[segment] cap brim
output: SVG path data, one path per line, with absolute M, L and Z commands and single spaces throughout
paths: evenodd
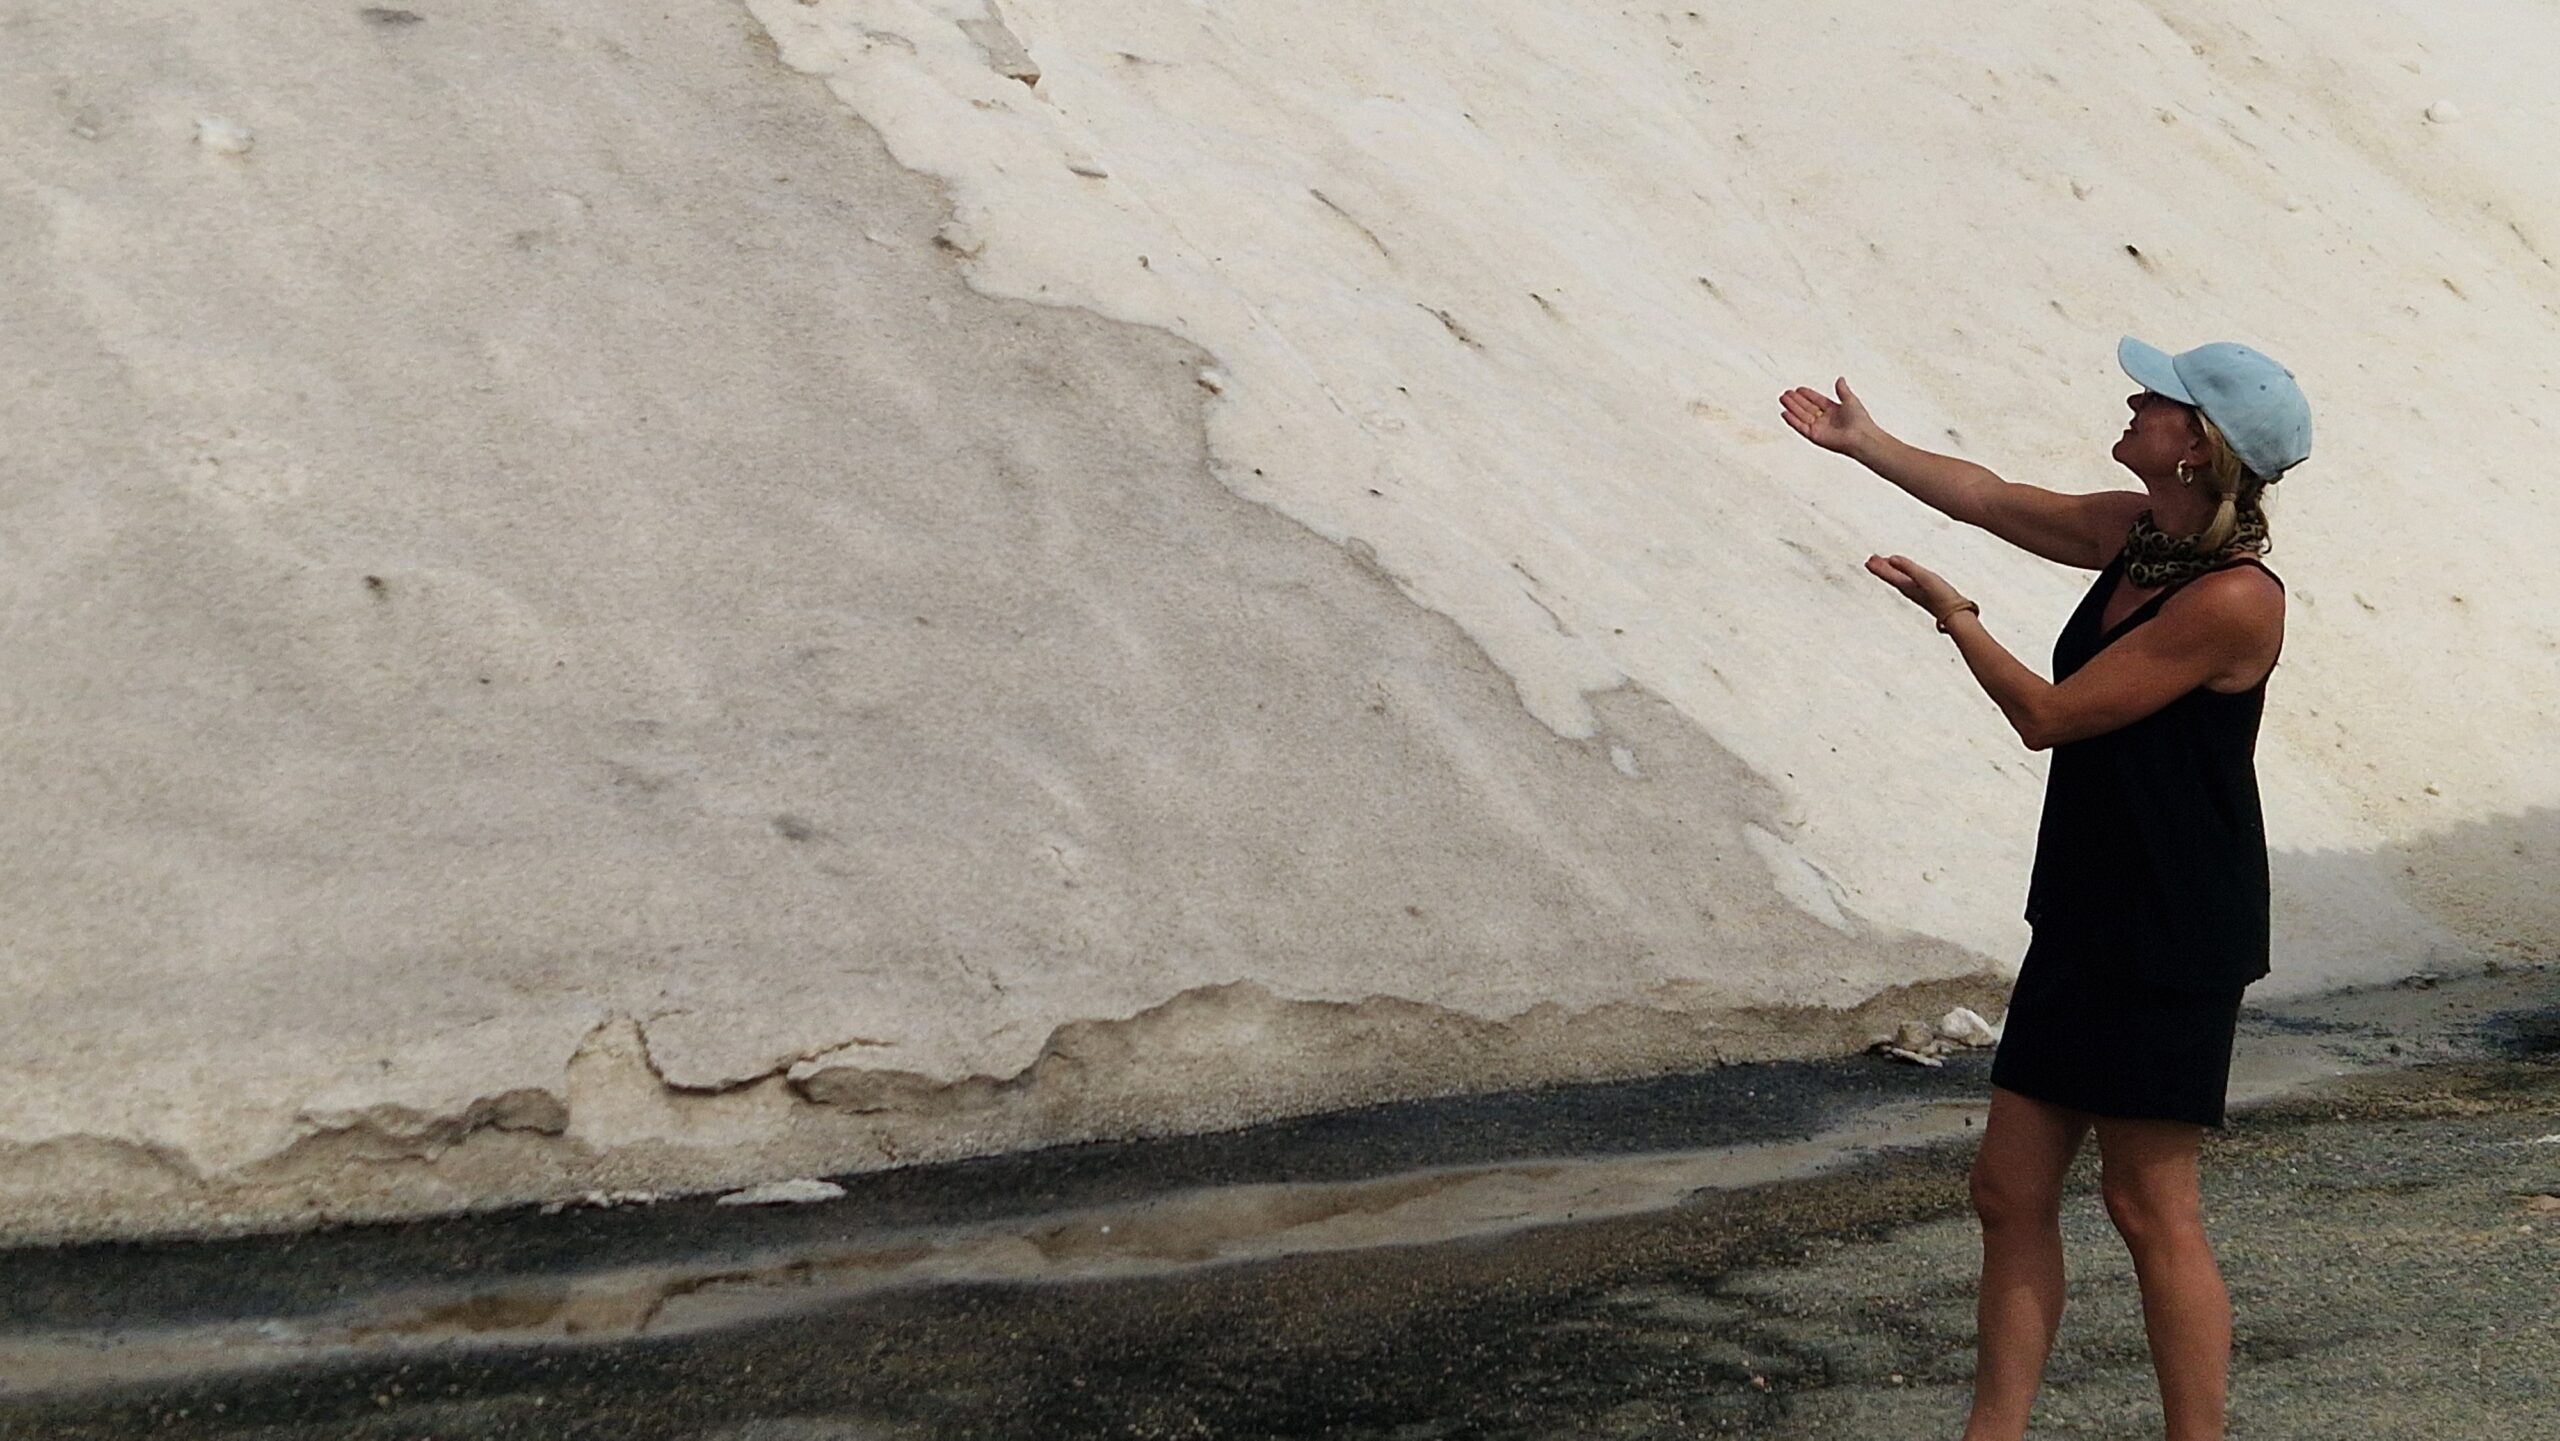
M 2127 335 L 2120 339 L 2117 355 L 2120 365 L 2127 375 L 2146 390 L 2190 406 L 2197 404 L 2192 394 L 2179 378 L 2172 357 L 2160 349 Z

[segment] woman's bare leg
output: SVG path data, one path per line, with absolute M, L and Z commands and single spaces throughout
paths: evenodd
M 2164 1406 L 2167 1441 L 2221 1441 L 2232 1331 L 2231 1306 L 2203 1225 L 2199 1177 L 2200 1126 L 2173 1122 L 2100 1120 L 2096 1124 L 2102 1160 L 2102 1189 L 2110 1216 L 2130 1251 L 2139 1280 L 2147 1334 Z
M 2088 1116 L 1994 1087 L 1990 1114 L 1971 1176 L 1972 1200 L 1983 1230 L 1983 1268 L 1978 1300 L 1977 1363 L 1972 1411 L 1964 1433 L 1965 1441 L 2021 1441 L 2064 1306 L 2064 1274 L 2059 1218 L 2064 1176 L 2092 1121 Z

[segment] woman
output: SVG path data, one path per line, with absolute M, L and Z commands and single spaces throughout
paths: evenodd
M 1926 504 L 2040 556 L 2100 573 L 2057 641 L 2049 684 L 1991 637 L 1976 606 L 1937 575 L 1903 557 L 1870 557 L 1866 568 L 1931 614 L 2028 748 L 2053 751 L 2027 913 L 2034 928 L 1993 1065 L 1993 1102 L 1971 1181 L 1984 1239 L 1976 1383 L 1965 1441 L 2021 1439 L 2065 1300 L 2059 1212 L 2064 1175 L 2084 1136 L 2097 1135 L 2106 1207 L 2134 1260 L 2170 1441 L 2221 1437 L 2231 1330 L 2229 1303 L 2202 1224 L 2197 1162 L 2203 1130 L 2220 1125 L 2241 992 L 2268 969 L 2267 861 L 2252 759 L 2265 685 L 2283 643 L 2284 589 L 2258 558 L 2268 545 L 2262 491 L 2309 452 L 2309 410 L 2289 371 L 2244 346 L 2215 343 L 2173 356 L 2127 337 L 2117 355 L 2141 390 L 2127 399 L 2133 417 L 2110 453 L 2143 487 L 2076 496 L 2008 482 L 1978 465 L 1912 447 L 1879 429 L 1843 380 L 1834 398 L 1800 387 L 1780 397 L 1786 423 L 1812 443 L 1855 459 Z

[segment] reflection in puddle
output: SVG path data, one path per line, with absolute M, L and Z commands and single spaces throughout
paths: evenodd
M 823 1203 L 848 1226 L 835 1237 L 751 1254 L 722 1254 L 384 1293 L 317 1317 L 236 1319 L 151 1330 L 116 1327 L 0 1336 L 0 1394 L 30 1394 L 446 1349 L 574 1344 L 697 1333 L 836 1306 L 892 1288 L 978 1283 L 1035 1284 L 1144 1277 L 1219 1263 L 1461 1240 L 1529 1227 L 1660 1211 L 1695 1193 L 1804 1178 L 1858 1155 L 1960 1135 L 1980 1122 L 1977 1102 L 1929 1102 L 1880 1107 L 1808 1140 L 1647 1155 L 1541 1159 L 1416 1171 L 1353 1182 L 1210 1187 L 979 1224 L 861 1228 L 859 1201 Z M 2354 992 L 2296 1007 L 2302 1014 L 2247 1035 L 2235 1064 L 2230 1099 L 2239 1106 L 2362 1069 L 2453 1058 L 2505 991 L 2453 1007 L 2439 993 L 2414 1017 L 2405 996 Z
M 891 1288 L 944 1284 L 1064 1282 L 1135 1277 L 1258 1258 L 1457 1240 L 1531 1226 L 1662 1210 L 1695 1191 L 1762 1184 L 1809 1175 L 1856 1154 L 1960 1133 L 1982 1109 L 1970 1103 L 1932 1103 L 1868 1113 L 1855 1125 L 1801 1141 L 1644 1156 L 1549 1160 L 1416 1172 L 1357 1182 L 1205 1188 L 1119 1204 L 963 1227 L 854 1231 L 832 1241 L 759 1256 L 731 1256 L 505 1280 L 480 1288 L 391 1293 L 328 1315 L 288 1321 L 238 1320 L 151 1331 L 101 1331 L 0 1337 L 0 1390 L 24 1394 L 426 1349 L 590 1342 L 694 1333 L 830 1306 Z

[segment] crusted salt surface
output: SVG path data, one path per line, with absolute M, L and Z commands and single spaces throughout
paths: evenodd
M 14 1214 L 85 1225 L 249 1224 L 802 1174 L 1414 1093 L 1866 1042 L 1836 1010 L 1911 980 L 1976 979 L 1907 1002 L 1935 1016 L 2013 949 L 2038 777 L 1923 621 L 1854 570 L 1868 549 L 1908 550 L 1963 580 L 2029 655 L 2081 581 L 1952 532 L 1767 419 L 1776 386 L 1848 371 L 1900 429 L 2065 487 L 2098 483 L 2124 385 L 2105 357 L 2118 328 L 2178 343 L 2237 333 L 2296 361 L 2334 427 L 2279 501 L 2297 624 L 2264 746 L 2285 984 L 2553 944 L 2549 619 L 2539 408 L 2511 387 L 2445 385 L 2457 362 L 2551 370 L 2555 203 L 2516 178 L 2559 103 L 2491 62 L 2553 48 L 2550 10 L 2493 4 L 2446 36 L 2412 8 L 2091 7 L 2059 45 L 2049 19 L 1891 6 L 1818 45 L 1775 7 L 1612 15 L 1512 3 L 1321 6 L 758 3 L 775 46 L 709 9 L 638 28 L 606 0 L 494 9 L 460 30 L 303 24 L 289 7 L 213 7 L 176 29 L 140 0 L 106 0 L 12 38 L 65 85 L 0 87 L 17 292 L 0 355 L 28 472 L 90 477 L 16 498 L 0 885 L 20 1003 L 0 1015 L 0 1129 Z M 244 170 L 182 140 L 195 108 L 263 92 L 287 65 L 291 143 Z M 825 78 L 949 195 L 898 171 L 777 54 Z M 2440 93 L 2466 101 L 2459 126 L 2419 120 Z
M 2089 6 L 2059 47 L 2040 16 L 1945 26 L 1936 7 L 1909 7 L 1811 43 L 1783 10 L 1564 12 L 1537 5 L 1422 0 L 1349 23 L 1310 1 L 1207 11 L 1185 0 L 1007 3 L 1003 21 L 1041 62 L 1040 104 L 1025 106 L 981 42 L 977 0 L 750 0 L 789 63 L 822 77 L 910 163 L 950 183 L 980 288 L 1165 326 L 1208 347 L 1235 384 L 1210 421 L 1223 477 L 1329 537 L 1357 541 L 1413 597 L 1455 618 L 1516 681 L 1524 705 L 1563 735 L 1591 734 L 1582 696 L 1629 676 L 1663 695 L 1801 801 L 1810 824 L 1791 842 L 1877 921 L 2012 955 L 2039 776 L 1911 613 L 1855 573 L 1869 549 L 1919 552 L 1985 598 L 2004 639 L 2033 656 L 2084 579 L 1933 520 L 1879 482 L 1792 442 L 1763 409 L 1778 387 L 1849 370 L 1900 432 L 2068 489 L 2121 481 L 2103 457 L 2126 385 L 2110 361 L 2119 330 L 2185 343 L 2240 335 L 2294 360 L 2325 415 L 2390 414 L 2387 447 L 2341 423 L 2282 505 L 2283 543 L 2307 575 L 2347 558 L 2413 594 L 2467 588 L 2411 556 L 2375 557 L 2352 541 L 2373 518 L 2440 507 L 2437 472 L 2480 504 L 2503 504 L 2481 477 L 2539 453 L 2533 421 L 2510 399 L 2446 393 L 2416 416 L 2407 397 L 2438 389 L 2433 354 L 2548 354 L 2522 320 L 2550 304 L 2537 234 L 2560 233 L 2560 215 L 2488 151 L 2393 155 L 2368 118 L 2379 95 L 2451 120 L 2392 58 L 2426 51 L 2432 86 L 2457 78 L 2551 120 L 2549 97 L 2501 81 L 2500 53 L 2552 37 L 2552 17 L 2509 5 L 2457 42 L 2413 3 L 2341 20 L 2293 8 L 2188 7 L 2176 16 Z M 2368 850 L 2432 823 L 2404 803 L 2442 711 L 2458 645 L 2411 644 L 2414 618 L 2305 613 L 2262 752 L 2279 844 L 2328 854 Z M 2295 910 L 2354 920 L 2283 935 L 2277 986 L 2357 979 L 2358 954 L 2444 948 L 2452 898 L 2317 868 Z M 2560 795 L 2560 772 L 2498 742 L 2467 757 L 2525 805 Z M 2489 722 L 2518 743 L 2559 697 L 2546 677 Z M 2424 255 L 2508 300 L 2447 312 L 2447 279 Z M 1060 157 L 1113 155 L 1111 186 L 1081 182 Z M 1826 886 L 1789 891 L 1832 924 Z M 2450 564 L 2503 571 L 2492 544 Z M 2532 136 L 2521 112 L 2496 139 Z M 894 24 L 908 48 L 866 38 Z
M 846 1194 L 843 1186 L 819 1179 L 802 1178 L 758 1184 L 719 1196 L 714 1204 L 725 1206 L 752 1206 L 806 1204 L 837 1199 Z
M 1958 1007 L 1949 1011 L 1939 1022 L 1936 1028 L 1941 1037 L 1965 1046 L 1976 1047 L 1993 1045 L 1999 1038 L 1999 1031 L 1971 1008 Z
M 245 155 L 254 147 L 255 138 L 249 127 L 234 120 L 220 117 L 205 117 L 195 123 L 195 140 L 198 145 L 209 152 L 227 155 Z
M 1797 847 L 1758 824 L 1745 825 L 1743 835 L 1751 850 L 1766 864 L 1780 893 L 1824 924 L 1845 933 L 1856 929 L 1842 908 L 1840 885 L 1806 858 Z

